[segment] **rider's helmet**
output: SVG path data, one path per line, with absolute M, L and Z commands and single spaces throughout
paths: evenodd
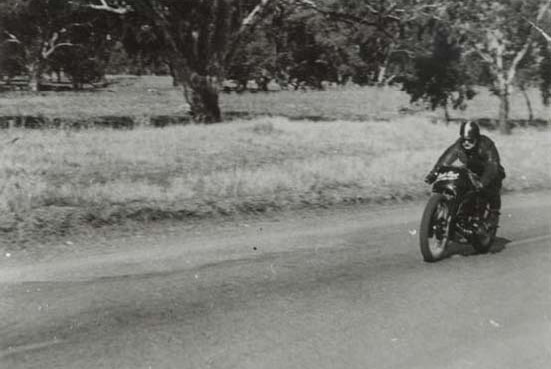
M 466 121 L 461 124 L 460 131 L 461 145 L 465 150 L 469 151 L 475 148 L 477 144 L 480 137 L 480 129 L 477 123 L 470 121 Z

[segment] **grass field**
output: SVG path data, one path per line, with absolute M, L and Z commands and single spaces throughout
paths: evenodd
M 430 123 L 430 113 L 402 114 L 397 111 L 407 106 L 407 97 L 395 90 L 356 89 L 309 93 L 289 92 L 262 94 L 224 95 L 222 106 L 231 111 L 251 111 L 259 115 L 273 115 L 208 126 L 197 125 L 175 126 L 158 129 L 145 126 L 130 130 L 33 130 L 13 129 L 0 131 L 1 148 L 0 167 L 0 227 L 8 239 L 23 241 L 34 236 L 57 235 L 71 232 L 83 225 L 97 226 L 124 222 L 128 219 L 149 220 L 325 206 L 334 204 L 414 199 L 425 195 L 429 189 L 421 181 L 439 155 L 457 136 L 458 126 Z M 63 114 L 127 114 L 166 113 L 169 105 L 175 113 L 182 101 L 178 92 L 165 85 L 151 85 L 160 95 L 147 101 L 148 95 L 138 91 L 145 87 L 143 80 L 134 85 L 128 81 L 128 87 L 120 97 L 108 97 L 108 92 L 95 95 L 85 104 L 84 94 L 29 96 L 13 93 L 2 96 L 0 114 L 7 114 L 19 109 L 19 113 L 56 115 Z M 519 190 L 551 188 L 550 128 L 518 128 L 511 137 L 492 132 L 508 174 L 504 185 L 506 190 Z M 292 120 L 280 116 L 286 111 L 293 117 L 329 117 L 335 121 Z M 539 117 L 550 112 L 543 107 L 539 107 Z M 475 102 L 474 106 L 488 107 L 488 103 Z M 173 96 L 175 100 L 163 100 L 158 96 Z M 464 115 L 476 116 L 477 112 L 467 110 Z
M 111 77 L 113 82 L 109 87 L 95 91 L 69 92 L 44 92 L 36 94 L 30 94 L 26 92 L 6 92 L 0 94 L 0 116 L 16 116 L 20 115 L 53 117 L 84 118 L 102 116 L 129 116 L 140 122 L 156 115 L 184 115 L 188 108 L 181 91 L 172 86 L 170 78 L 150 76 L 145 77 L 125 76 Z M 393 87 L 387 88 L 336 88 L 325 91 L 285 91 L 268 93 L 220 94 L 220 101 L 223 112 L 230 116 L 283 116 L 295 119 L 326 120 L 385 120 L 398 118 L 405 112 L 420 112 L 431 118 L 443 118 L 443 111 L 428 112 L 422 111 L 420 106 L 410 106 L 408 95 Z M 465 111 L 452 111 L 452 118 L 497 118 L 498 100 L 486 90 L 480 89 L 476 98 L 470 102 Z M 528 109 L 520 92 L 513 92 L 511 99 L 511 120 L 528 119 Z M 551 115 L 551 108 L 543 106 L 538 91 L 534 90 L 530 92 L 535 118 L 548 120 Z

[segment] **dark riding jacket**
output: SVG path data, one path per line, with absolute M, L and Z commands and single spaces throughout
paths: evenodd
M 457 160 L 469 169 L 481 177 L 481 182 L 485 187 L 497 180 L 501 181 L 505 176 L 505 171 L 500 162 L 499 154 L 495 145 L 491 139 L 484 135 L 481 135 L 477 143 L 475 148 L 469 151 L 465 150 L 461 144 L 462 140 L 460 138 L 444 152 L 435 165 L 435 169 L 441 166 L 447 166 L 454 165 Z

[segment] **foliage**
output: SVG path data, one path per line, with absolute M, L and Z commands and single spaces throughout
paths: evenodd
M 5 41 L 0 44 L 0 76 L 5 75 L 9 81 L 14 77 L 25 73 L 25 67 L 23 59 L 24 52 L 19 44 L 14 42 L 7 42 Z
M 327 23 L 325 19 L 318 14 L 308 10 L 295 13 L 287 19 L 282 30 L 280 43 L 284 45 L 283 50 L 277 57 L 277 68 L 285 80 L 296 88 L 304 85 L 318 89 L 323 89 L 322 82 L 326 81 L 335 82 L 339 81 L 339 68 L 343 62 L 343 49 L 345 45 L 339 43 L 338 27 L 333 24 Z
M 328 21 L 327 17 L 311 8 L 286 6 L 280 5 L 261 23 L 249 37 L 245 38 L 232 63 L 229 77 L 244 81 L 251 79 L 255 79 L 259 85 L 265 85 L 271 79 L 276 79 L 283 88 L 291 86 L 297 89 L 303 87 L 318 89 L 323 89 L 323 82 L 344 83 L 350 79 L 353 73 L 352 69 L 354 48 L 346 34 L 347 30 L 341 24 Z
M 536 54 L 538 49 L 534 47 L 534 40 L 535 34 L 532 26 L 527 20 L 532 19 L 538 22 L 543 18 L 551 5 L 551 1 L 547 0 L 530 1 L 512 0 L 497 0 L 484 2 L 472 0 L 462 0 L 458 1 L 450 1 L 443 17 L 449 28 L 461 39 L 466 50 L 478 56 L 481 62 L 485 64 L 491 81 L 491 88 L 499 99 L 500 103 L 499 112 L 501 132 L 508 133 L 509 97 L 513 83 L 517 80 L 519 68 L 537 68 L 538 58 Z
M 11 47 L 13 55 L 9 60 L 13 68 L 19 71 L 24 70 L 30 78 L 31 88 L 40 89 L 43 73 L 48 71 L 65 72 L 76 86 L 86 82 L 91 82 L 103 76 L 103 68 L 108 58 L 110 45 L 109 32 L 113 26 L 111 17 L 98 17 L 87 9 L 82 9 L 70 2 L 63 0 L 8 0 L 1 3 L 0 16 L 0 30 L 3 47 Z M 88 72 L 94 70 L 93 76 Z
M 277 75 L 276 67 L 277 51 L 275 47 L 275 43 L 270 38 L 270 31 L 260 27 L 250 34 L 245 36 L 238 45 L 235 53 L 228 66 L 227 71 L 226 78 L 237 82 L 236 90 L 239 92 L 246 90 L 250 80 L 255 80 L 260 90 L 267 91 L 269 81 L 273 79 Z
M 192 115 L 197 121 L 216 122 L 222 119 L 218 94 L 223 81 L 230 77 L 243 89 L 252 78 L 262 90 L 267 90 L 268 82 L 276 80 L 283 86 L 303 87 L 321 89 L 329 82 L 343 84 L 349 81 L 362 85 L 386 85 L 401 82 L 414 100 L 425 99 L 433 107 L 463 107 L 472 92 L 469 86 L 471 79 L 491 88 L 499 99 L 501 126 L 506 131 L 512 87 L 526 88 L 539 85 L 545 102 L 550 100 L 549 48 L 543 30 L 551 29 L 550 0 L 495 0 L 482 2 L 473 0 L 383 0 L 368 2 L 361 0 L 201 0 L 5 0 L 0 3 L 0 72 L 8 77 L 23 72 L 39 87 L 42 73 L 63 71 L 77 87 L 100 80 L 112 61 L 112 70 L 141 74 L 156 73 L 171 74 L 175 84 L 181 84 Z
M 464 108 L 466 101 L 474 96 L 473 82 L 462 57 L 462 50 L 456 41 L 452 39 L 445 29 L 440 29 L 435 34 L 433 40 L 433 48 L 431 53 L 417 56 L 414 62 L 414 71 L 403 79 L 403 88 L 411 97 L 412 102 L 423 100 L 427 101 L 433 110 L 438 107 L 446 108 L 451 104 L 454 109 Z
M 147 37 L 153 36 L 156 42 L 134 39 L 139 45 L 154 45 L 160 42 L 164 45 L 162 56 L 166 57 L 176 82 L 183 85 L 185 97 L 190 106 L 190 113 L 197 122 L 217 122 L 222 119 L 218 101 L 218 91 L 219 83 L 224 77 L 242 35 L 255 26 L 273 6 L 274 1 L 264 0 L 221 0 L 217 1 L 175 0 L 129 0 L 125 2 L 112 2 L 101 0 L 100 4 L 91 0 L 81 0 L 84 6 L 121 15 L 121 22 L 134 30 L 148 30 L 142 34 Z
M 349 54 L 355 82 L 362 84 L 373 84 L 384 85 L 392 83 L 395 78 L 408 70 L 415 54 L 427 47 L 421 36 L 428 30 L 428 24 L 437 17 L 442 7 L 439 1 L 423 1 L 407 0 L 391 1 L 383 0 L 376 2 L 328 0 L 318 0 L 317 10 L 333 21 L 341 24 L 346 32 L 342 32 L 351 48 Z

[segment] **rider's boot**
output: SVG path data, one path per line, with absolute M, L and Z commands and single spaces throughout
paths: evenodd
M 488 192 L 489 207 L 488 224 L 491 229 L 497 229 L 499 224 L 499 220 L 501 204 L 501 197 L 499 189 Z
M 496 209 L 490 209 L 489 212 L 488 219 L 488 223 L 489 227 L 493 229 L 497 229 L 498 228 L 500 212 Z

